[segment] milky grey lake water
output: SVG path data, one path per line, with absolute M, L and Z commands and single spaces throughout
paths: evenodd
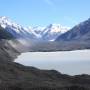
M 14 61 L 20 63 L 24 65 L 38 67 L 36 68 L 43 69 L 50 69 L 48 70 L 52 69 L 57 70 L 62 73 L 71 75 L 82 74 L 90 74 L 90 50 L 79 50 L 75 51 L 70 51 L 54 52 L 31 52 L 23 53 Z

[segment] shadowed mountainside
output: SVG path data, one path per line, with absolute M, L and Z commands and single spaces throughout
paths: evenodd
M 82 41 L 84 41 L 86 44 L 89 40 L 90 43 L 90 17 L 89 19 L 83 22 L 82 22 L 79 24 L 75 26 L 70 30 L 57 38 L 56 41 L 69 41 L 67 42 L 72 41 L 79 41 L 77 42 Z
M 90 90 L 90 76 L 88 75 L 81 75 L 71 76 L 63 74 L 60 73 L 54 70 L 42 70 L 32 67 L 24 66 L 20 64 L 12 62 L 7 62 L 2 61 L 1 63 L 0 61 L 0 90 Z
M 20 56 L 20 52 L 19 52 L 8 43 L 8 40 L 3 39 L 1 40 L 0 41 L 0 61 L 14 61 L 15 57 L 16 59 L 19 54 Z

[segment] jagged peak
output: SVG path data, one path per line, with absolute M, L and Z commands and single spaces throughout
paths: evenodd
M 3 22 L 3 23 L 8 22 L 13 22 L 8 18 L 10 17 L 2 16 L 0 18 L 0 23 Z

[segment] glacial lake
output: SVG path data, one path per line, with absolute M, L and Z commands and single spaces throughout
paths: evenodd
M 23 64 L 23 65 L 36 67 L 40 69 L 44 69 L 53 70 L 51 69 L 57 70 L 62 73 L 71 75 L 84 74 L 90 74 L 90 50 L 79 50 L 75 51 L 69 51 L 53 52 L 31 52 L 23 53 L 14 61 L 22 64 Z

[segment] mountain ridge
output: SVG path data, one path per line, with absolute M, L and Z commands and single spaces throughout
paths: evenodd
M 89 19 L 83 22 L 82 22 L 79 24 L 75 26 L 70 30 L 57 38 L 56 40 L 57 40 L 58 42 L 59 38 L 65 40 L 66 38 L 66 41 L 74 39 L 74 40 L 78 40 L 79 39 L 83 36 L 86 37 L 84 35 L 88 33 L 89 33 L 89 37 L 90 35 L 90 17 Z
M 26 37 L 30 39 L 31 38 L 32 39 L 36 39 L 40 38 L 45 40 L 44 38 L 48 37 L 47 36 L 48 35 L 52 35 L 52 37 L 53 37 L 54 37 L 54 32 L 56 35 L 55 36 L 55 38 L 57 34 L 58 36 L 58 33 L 62 33 L 61 34 L 67 31 L 67 27 L 60 26 L 59 24 L 51 24 L 45 27 L 38 27 L 40 26 L 34 27 L 27 27 L 27 28 L 15 23 L 16 22 L 14 22 L 7 17 L 3 16 L 4 17 L 0 17 L 0 23 L 1 27 L 5 29 L 10 33 L 17 38 L 26 38 Z M 52 38 L 51 38 L 50 37 L 46 39 L 48 41 L 52 39 Z M 40 32 L 38 32 L 39 29 Z M 53 31 L 53 35 L 52 34 Z
M 61 25 L 57 24 L 50 24 L 49 26 L 41 28 L 41 27 L 36 30 L 37 27 L 33 29 L 31 28 L 33 27 L 27 28 L 23 28 L 21 25 L 17 24 L 11 22 L 10 24 L 9 20 L 5 17 L 3 17 L 0 20 L 0 24 L 2 26 L 2 24 L 5 28 L 2 27 L 3 29 L 2 31 L 5 31 L 11 34 L 8 35 L 11 36 L 11 35 L 15 38 L 12 38 L 11 46 L 15 46 L 14 48 L 19 51 L 22 52 L 32 52 L 30 51 L 34 52 L 38 52 L 39 50 L 39 52 L 43 51 L 41 52 L 48 51 L 46 52 L 55 51 L 68 51 L 75 50 L 90 49 L 90 29 L 89 31 L 90 27 L 90 19 L 86 20 L 87 21 L 82 22 L 71 29 L 69 30 L 64 29 L 67 27 L 62 27 Z M 14 39 L 16 44 L 16 40 L 18 43 L 15 45 L 17 46 L 13 45 Z M 3 36 L 5 32 L 3 32 L 2 34 Z M 16 30 L 17 28 L 17 32 Z M 5 26 L 6 24 L 6 27 Z M 42 29 L 44 30 L 41 30 Z

